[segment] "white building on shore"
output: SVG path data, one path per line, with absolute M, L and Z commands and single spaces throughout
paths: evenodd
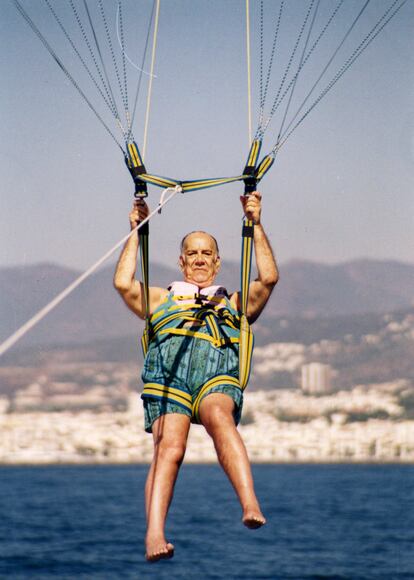
M 304 393 L 313 394 L 324 394 L 332 392 L 332 371 L 331 366 L 315 362 L 308 364 L 302 366 L 301 375 L 301 388 Z

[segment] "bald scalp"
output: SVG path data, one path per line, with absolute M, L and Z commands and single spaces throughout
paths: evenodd
M 200 230 L 196 230 L 186 234 L 183 238 L 180 245 L 180 249 L 181 255 L 183 252 L 185 243 L 188 237 L 194 234 L 201 234 L 206 235 L 211 238 L 211 239 L 214 243 L 216 248 L 217 256 L 219 256 L 219 249 L 217 241 L 212 235 L 204 231 Z

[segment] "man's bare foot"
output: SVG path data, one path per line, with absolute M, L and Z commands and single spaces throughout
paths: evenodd
M 146 552 L 145 556 L 148 562 L 153 562 L 157 561 L 161 559 L 168 559 L 174 557 L 174 546 L 170 543 L 165 540 L 164 537 L 151 539 L 147 538 L 146 541 Z
M 255 510 L 245 510 L 242 521 L 245 526 L 250 529 L 255 529 L 259 528 L 267 523 L 265 518 L 259 509 Z

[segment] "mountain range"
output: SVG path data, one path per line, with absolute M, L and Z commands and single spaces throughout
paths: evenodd
M 297 260 L 286 263 L 280 267 L 280 280 L 261 318 L 254 326 L 259 343 L 271 342 L 277 339 L 275 321 L 285 317 L 301 321 L 317 319 L 326 319 L 326 327 L 335 327 L 333 320 L 357 324 L 362 315 L 386 313 L 409 308 L 414 305 L 414 265 L 400 262 L 362 259 L 333 265 Z M 47 345 L 77 345 L 140 334 L 143 325 L 124 305 L 112 286 L 113 264 L 98 271 L 62 303 L 19 343 L 18 349 Z M 40 264 L 27 266 L 6 267 L 0 268 L 0 342 L 6 338 L 79 275 L 78 271 L 52 264 Z M 151 264 L 151 284 L 164 287 L 179 276 L 176 269 L 157 264 Z M 224 263 L 218 281 L 231 290 L 239 286 L 239 266 L 235 263 Z M 311 333 L 312 323 L 305 325 Z

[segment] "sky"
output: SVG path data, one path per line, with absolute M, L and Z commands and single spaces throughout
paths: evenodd
M 263 200 L 263 223 L 280 262 L 298 259 L 335 263 L 360 258 L 391 259 L 414 263 L 414 174 L 413 169 L 414 147 L 414 2 L 410 0 L 298 128 L 282 148 L 273 167 L 260 184 Z M 16 10 L 14 3 L 3 0 L 0 28 L 1 120 L 0 169 L 2 177 L 0 205 L 0 267 L 51 262 L 83 270 L 128 232 L 128 214 L 133 198 L 133 183 L 125 167 L 122 154 Z M 146 160 L 147 171 L 181 179 L 237 175 L 242 171 L 249 148 L 244 0 L 161 0 L 159 27 Z M 238 198 L 243 189 L 240 183 L 176 197 L 151 224 L 151 259 L 172 266 L 177 263 L 179 242 L 185 233 L 197 229 L 208 230 L 219 239 L 223 259 L 239 260 L 242 209 Z M 106 115 L 100 95 L 93 89 L 42 0 L 21 0 L 58 54 L 99 111 Z M 331 29 L 305 67 L 295 89 L 292 112 L 315 81 L 363 1 L 347 0 Z M 310 1 L 293 0 L 281 22 L 278 49 L 268 95 L 269 110 Z M 152 0 L 124 0 L 126 51 L 134 62 L 141 61 Z M 392 1 L 373 0 L 322 85 L 319 93 Z M 251 0 L 252 111 L 254 127 L 258 120 L 259 87 L 259 1 Z M 266 71 L 279 2 L 265 1 L 264 75 Z M 146 75 L 141 91 L 134 133 L 138 143 L 142 143 L 145 102 L 148 79 Z M 66 2 L 52 2 L 68 30 L 82 44 Z M 271 123 L 263 145 L 263 152 L 271 150 L 280 126 L 280 116 Z M 109 24 L 115 37 L 116 1 L 104 0 Z M 335 0 L 320 0 L 321 23 L 337 4 Z M 149 206 L 156 206 L 161 190 L 150 187 Z M 127 72 L 132 88 L 137 72 L 129 65 Z M 114 132 L 118 131 L 114 119 L 105 116 Z

